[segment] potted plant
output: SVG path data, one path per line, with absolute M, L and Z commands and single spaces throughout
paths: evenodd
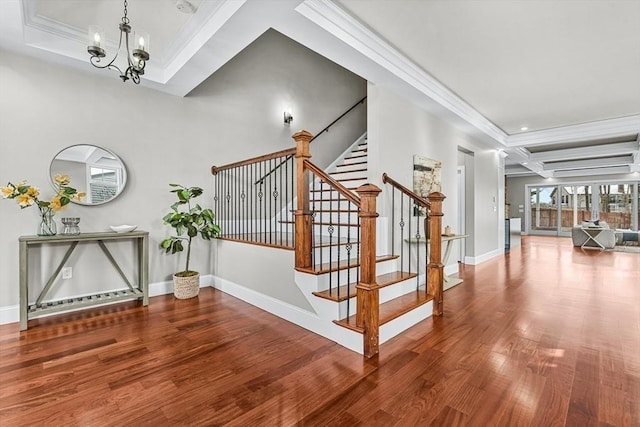
M 204 209 L 198 204 L 193 205 L 191 200 L 203 194 L 202 188 L 196 187 L 186 187 L 176 184 L 169 185 L 175 188 L 170 191 L 177 194 L 178 201 L 171 205 L 172 212 L 164 216 L 163 222 L 175 229 L 176 235 L 164 239 L 160 245 L 164 252 L 174 254 L 183 251 L 186 243 L 186 263 L 184 271 L 174 273 L 174 294 L 176 298 L 185 299 L 197 296 L 199 292 L 199 272 L 190 270 L 190 261 L 192 240 L 198 236 L 207 241 L 219 235 L 220 229 L 214 222 L 214 212 L 210 209 Z

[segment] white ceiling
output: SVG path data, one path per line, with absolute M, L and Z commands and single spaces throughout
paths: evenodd
M 273 28 L 376 84 L 387 86 L 484 141 L 509 153 L 509 164 L 522 163 L 525 171 L 547 176 L 577 175 L 597 166 L 591 173 L 618 173 L 622 171 L 640 171 L 638 143 L 640 123 L 640 0 L 521 0 L 338 0 L 191 0 L 198 10 L 191 16 L 177 10 L 175 0 L 127 0 L 132 28 L 143 29 L 151 35 L 150 57 L 142 85 L 183 97 L 269 28 Z M 13 50 L 108 78 L 116 78 L 112 72 L 94 69 L 88 62 L 87 31 L 89 24 L 101 24 L 111 42 L 107 55 L 115 50 L 123 4 L 118 0 L 0 0 L 0 48 Z M 575 168 L 541 160 L 540 151 L 558 150 L 558 144 L 583 150 L 554 153 L 582 161 Z M 608 140 L 623 137 L 630 152 L 617 155 Z

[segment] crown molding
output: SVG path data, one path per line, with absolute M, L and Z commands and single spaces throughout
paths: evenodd
M 165 82 L 169 79 L 214 36 L 227 21 L 245 4 L 247 0 L 224 0 L 217 3 L 213 2 L 202 2 L 199 7 L 197 12 L 180 31 L 177 38 L 170 44 L 164 56 L 162 65 L 165 72 Z
M 164 84 L 174 76 L 215 34 L 248 0 L 221 0 L 216 2 L 203 2 L 200 6 L 197 13 L 192 16 L 180 30 L 173 42 L 168 46 L 162 56 L 151 61 L 147 65 L 145 79 Z M 84 30 L 37 14 L 38 6 L 38 1 L 20 0 L 24 29 L 23 33 L 25 43 L 32 47 L 45 50 L 78 60 L 83 60 L 86 52 L 77 50 L 78 45 L 86 45 L 87 32 Z M 105 40 L 106 50 L 110 52 L 116 51 L 118 47 L 117 41 Z M 68 42 L 59 42 L 60 38 Z
M 517 147 L 585 140 L 589 140 L 617 136 L 632 134 L 636 134 L 640 133 L 640 115 L 634 115 L 625 117 L 604 120 L 574 125 L 570 125 L 552 129 L 528 132 L 520 134 L 510 135 L 506 140 L 507 147 Z
M 528 156 L 530 160 L 536 162 L 543 162 L 562 161 L 567 159 L 590 158 L 609 156 L 630 155 L 636 153 L 639 148 L 637 141 L 607 144 L 595 146 L 580 147 L 532 153 Z
M 614 166 L 631 165 L 633 162 L 633 156 L 629 154 L 630 155 L 595 158 L 589 159 L 570 160 L 547 163 L 543 164 L 543 170 L 564 170 L 587 169 Z
M 574 170 L 565 170 L 557 171 L 553 172 L 553 178 L 559 178 L 581 176 L 605 175 L 614 174 L 626 174 L 631 172 L 631 169 L 629 165 L 619 166 L 586 169 Z
M 504 145 L 508 135 L 449 89 L 354 18 L 330 0 L 306 0 L 296 8 L 296 11 L 346 44 L 439 104 L 491 138 L 499 144 Z

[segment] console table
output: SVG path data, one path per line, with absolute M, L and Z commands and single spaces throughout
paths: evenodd
M 605 246 L 600 242 L 598 238 L 601 233 L 606 229 L 602 228 L 581 228 L 583 232 L 587 237 L 587 238 L 581 246 L 582 249 L 594 249 L 605 250 Z
M 441 241 L 444 246 L 444 251 L 442 255 L 442 263 L 446 266 L 451 253 L 452 247 L 452 242 L 458 240 L 465 239 L 470 236 L 465 234 L 463 235 L 442 235 Z M 449 276 L 443 272 L 444 290 L 446 290 L 456 285 L 460 284 L 463 280 L 459 278 Z M 410 243 L 426 243 L 424 238 L 417 239 L 415 238 L 404 239 Z M 430 239 L 427 239 L 426 242 L 430 242 Z M 427 248 L 428 251 L 428 245 Z
M 148 305 L 148 231 L 134 231 L 126 233 L 105 232 L 83 233 L 76 235 L 37 236 L 19 236 L 20 288 L 20 330 L 26 330 L 28 326 L 28 320 L 47 314 L 125 300 L 141 299 L 144 306 Z M 107 259 L 120 275 L 128 289 L 107 291 L 76 298 L 65 298 L 53 301 L 43 302 L 64 265 L 80 242 L 97 243 Z M 53 243 L 66 243 L 70 245 L 61 261 L 48 280 L 43 289 L 33 304 L 29 303 L 28 287 L 29 281 L 29 249 L 34 246 L 50 244 Z M 105 241 L 134 240 L 137 244 L 138 272 L 138 282 L 137 286 L 132 285 L 107 247 Z

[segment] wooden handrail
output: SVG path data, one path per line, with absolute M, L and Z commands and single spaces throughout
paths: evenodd
M 408 196 L 416 201 L 416 202 L 424 207 L 429 208 L 431 207 L 431 203 L 418 195 L 414 192 L 405 187 L 401 184 L 391 178 L 385 173 L 383 173 L 383 183 L 387 183 L 391 185 Z
M 337 118 L 328 125 L 322 130 L 310 139 L 309 143 L 313 142 L 318 137 L 325 132 L 328 132 L 329 128 L 345 116 L 360 104 L 361 104 L 366 100 L 367 96 L 365 96 Z M 285 163 L 288 159 L 282 161 L 271 170 L 264 175 L 255 182 L 254 185 L 260 183 L 267 177 L 273 173 Z
M 259 156 L 241 161 L 236 162 L 221 166 L 212 166 L 211 173 L 214 175 L 221 171 L 231 169 L 237 167 L 244 166 L 268 160 L 281 158 L 287 156 L 292 156 L 296 154 L 296 147 L 292 148 Z
M 312 142 L 322 134 L 325 132 L 328 132 L 329 128 L 345 116 L 359 105 L 363 103 L 367 98 L 367 96 L 365 96 L 337 118 L 328 125 L 322 130 L 315 135 L 310 141 L 311 142 Z
M 304 168 L 312 171 L 315 175 L 319 176 L 322 180 L 330 185 L 344 197 L 353 203 L 359 208 L 361 205 L 361 201 L 359 197 L 355 195 L 349 190 L 341 184 L 332 178 L 319 168 L 311 162 L 305 158 L 304 164 Z

